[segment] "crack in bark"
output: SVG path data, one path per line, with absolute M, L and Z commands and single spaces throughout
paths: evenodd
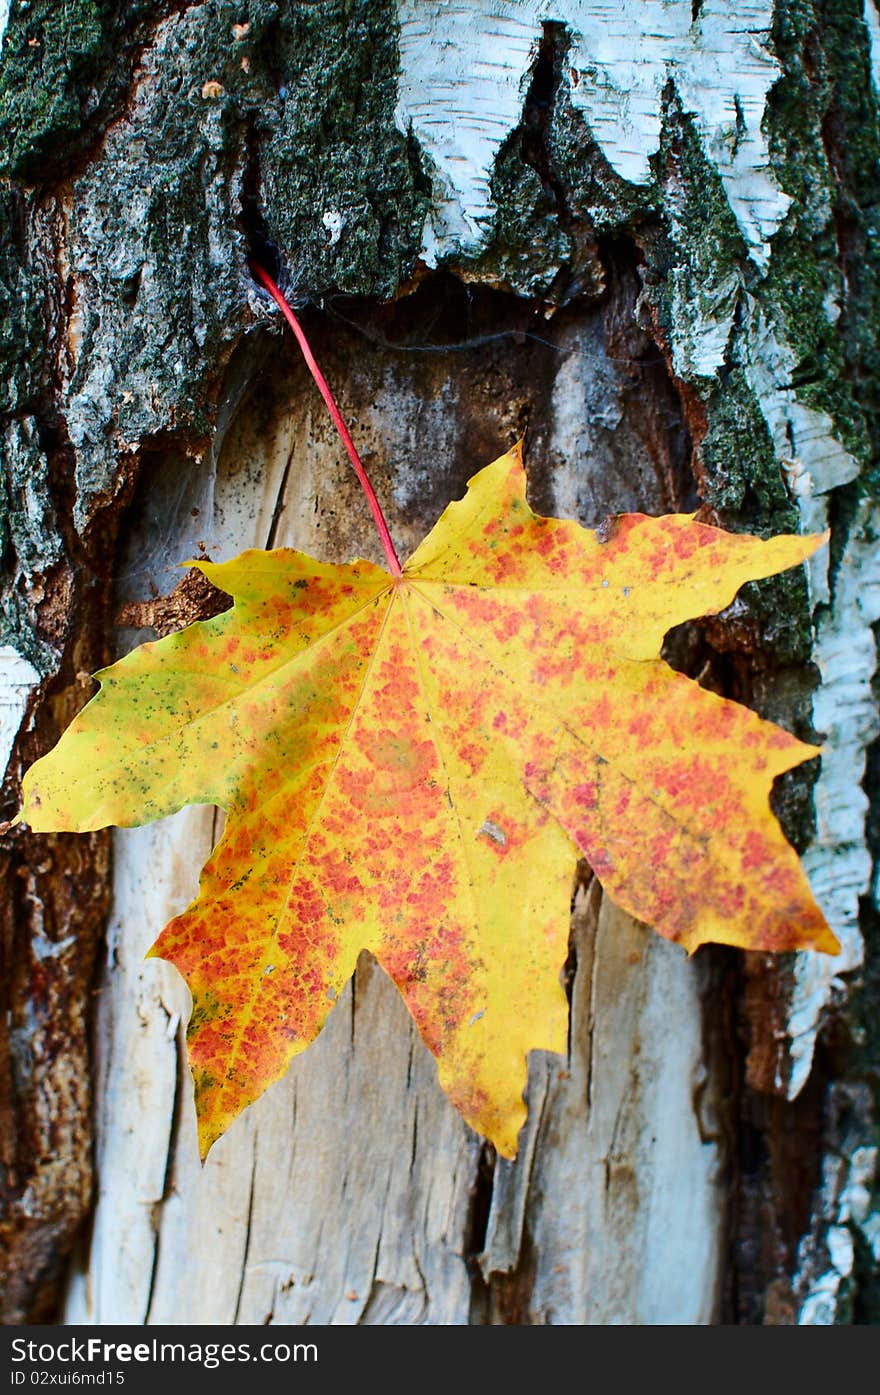
M 251 1141 L 252 1149 L 252 1163 L 250 1173 L 246 1222 L 244 1242 L 242 1253 L 240 1280 L 237 1290 L 233 1316 L 232 1321 L 234 1326 L 238 1324 L 244 1287 L 248 1272 L 248 1259 L 250 1252 L 254 1211 L 255 1183 L 257 1164 L 257 1133 L 255 1127 Z

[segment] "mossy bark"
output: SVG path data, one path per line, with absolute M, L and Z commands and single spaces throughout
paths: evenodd
M 814 735 L 816 624 L 836 616 L 835 570 L 864 554 L 878 465 L 877 100 L 860 0 L 779 0 L 770 43 L 782 70 L 763 115 L 775 180 L 792 201 L 763 269 L 750 260 L 722 182 L 672 76 L 662 95 L 662 133 L 646 184 L 621 179 L 595 139 L 566 75 L 572 33 L 561 18 L 538 24 L 519 125 L 505 135 L 490 173 L 493 220 L 478 251 L 448 249 L 438 270 L 419 254 L 437 186 L 431 158 L 396 116 L 400 57 L 393 0 L 208 0 L 199 3 L 13 0 L 0 60 L 0 421 L 4 486 L 1 642 L 37 672 L 5 776 L 3 818 L 15 813 L 20 772 L 51 744 L 90 692 L 88 676 L 133 636 L 113 623 L 121 606 L 172 589 L 166 544 L 198 546 L 222 451 L 241 439 L 238 499 L 261 498 L 270 464 L 257 465 L 256 423 L 289 420 L 315 444 L 314 502 L 329 556 L 369 549 L 355 500 L 304 407 L 307 383 L 283 363 L 247 262 L 254 256 L 282 277 L 356 415 L 377 482 L 395 501 L 398 527 L 413 540 L 475 468 L 527 429 L 532 503 L 549 513 L 563 506 L 589 524 L 615 509 L 702 509 L 725 526 L 767 533 L 799 527 L 798 501 L 755 384 L 755 327 L 764 316 L 795 364 L 787 391 L 825 420 L 860 472 L 831 492 L 832 587 L 814 614 L 803 575 L 748 587 L 728 615 L 670 636 L 670 661 L 809 738 Z M 877 907 L 863 896 L 866 966 L 834 988 L 808 1085 L 789 1100 L 793 965 L 711 949 L 700 952 L 703 1052 L 723 1168 L 721 1296 L 710 1316 L 736 1322 L 877 1321 L 880 1241 L 869 1156 L 877 1146 Z M 7 887 L 2 935 L 0 1234 L 5 1242 L 3 1320 L 52 1319 L 71 1248 L 94 1203 L 91 1079 L 107 1021 L 95 1021 L 111 874 L 108 836 L 37 838 L 18 826 L 1 839 Z M 587 1321 L 576 1300 L 544 1299 L 554 1256 L 539 1252 L 559 1140 L 550 1103 L 525 1176 L 509 1177 L 474 1143 L 461 1250 L 471 1322 Z M 779 782 L 777 812 L 800 850 L 817 838 L 813 769 Z M 694 328 L 730 316 L 729 336 L 717 369 L 700 367 Z M 571 972 L 586 973 L 601 915 L 575 923 Z M 312 507 L 290 478 L 290 456 L 271 511 L 274 537 L 283 508 Z M 561 458 L 564 440 L 594 452 L 601 469 Z M 581 394 L 569 411 L 582 425 L 562 431 L 562 393 Z M 846 1274 L 834 1268 L 844 1231 L 854 1254 Z M 363 1321 L 398 1311 L 379 1294 Z M 876 795 L 878 758 L 872 749 L 865 788 Z M 376 401 L 384 402 L 393 426 L 376 425 Z M 566 390 L 573 345 L 581 367 Z M 541 1098 L 562 1098 L 555 1075 Z M 873 815 L 867 845 L 880 852 Z

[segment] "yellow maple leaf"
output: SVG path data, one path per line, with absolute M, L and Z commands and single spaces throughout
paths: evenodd
M 188 1038 L 202 1153 L 315 1037 L 365 947 L 393 978 L 438 1066 L 441 1085 L 470 1124 L 511 1157 L 525 1116 L 526 1055 L 531 1049 L 565 1050 L 567 1006 L 561 984 L 574 856 L 579 850 L 617 903 L 690 951 L 708 940 L 766 950 L 838 948 L 767 802 L 774 777 L 817 754 L 817 749 L 672 671 L 659 657 L 669 627 L 727 607 L 742 583 L 801 563 L 824 539 L 731 535 L 684 516 L 621 515 L 603 535 L 531 512 L 518 448 L 475 475 L 400 572 L 365 563 L 323 564 L 293 550 L 250 551 L 224 564 L 194 564 L 236 601 L 233 610 L 139 649 L 100 674 L 101 691 L 25 779 L 23 817 L 35 831 L 146 823 L 196 801 L 227 809 L 226 832 L 203 870 L 198 899 L 164 928 L 150 953 L 175 963 L 193 992 Z

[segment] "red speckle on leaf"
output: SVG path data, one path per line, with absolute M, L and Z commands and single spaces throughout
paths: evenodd
M 745 873 L 751 872 L 762 866 L 767 860 L 767 846 L 764 838 L 761 834 L 754 832 L 748 832 L 743 839 L 742 868 Z
M 572 790 L 572 799 L 579 808 L 586 809 L 595 809 L 598 805 L 598 785 L 593 781 L 588 781 L 574 786 Z

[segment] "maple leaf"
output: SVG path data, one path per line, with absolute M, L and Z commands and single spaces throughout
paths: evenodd
M 518 448 L 476 474 L 397 576 L 371 563 L 324 564 L 294 550 L 248 551 L 228 563 L 192 563 L 235 602 L 233 609 L 138 649 L 98 675 L 102 689 L 25 779 L 23 817 L 35 831 L 141 824 L 198 801 L 221 805 L 228 813 L 224 835 L 203 870 L 198 898 L 163 929 L 150 953 L 175 963 L 190 987 L 194 1004 L 188 1032 L 203 1157 L 212 1143 L 317 1035 L 363 949 L 369 949 L 394 980 L 438 1064 L 440 1083 L 467 1121 L 512 1157 L 523 1120 L 527 1051 L 564 1051 L 568 1008 L 559 977 L 567 953 L 568 909 L 575 852 L 580 851 L 617 904 L 690 950 L 709 940 L 761 950 L 838 949 L 767 801 L 774 777 L 819 753 L 747 709 L 701 688 L 659 659 L 664 634 L 682 621 L 724 609 L 744 582 L 800 564 L 824 539 L 731 535 L 684 516 L 623 515 L 601 534 L 530 511 Z

